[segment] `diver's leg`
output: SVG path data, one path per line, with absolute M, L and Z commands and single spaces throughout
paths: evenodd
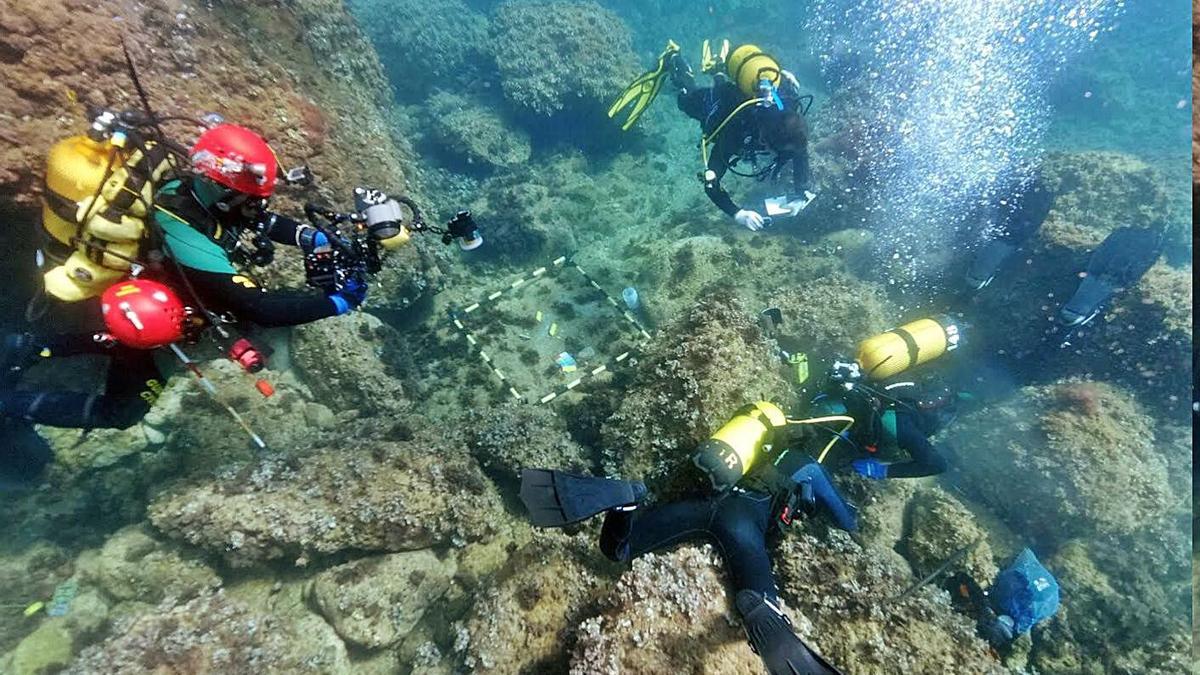
M 773 600 L 778 596 L 766 543 L 766 535 L 771 523 L 771 496 L 763 493 L 743 491 L 735 491 L 719 503 L 712 527 L 713 535 L 721 548 L 724 561 L 730 572 L 734 588 L 739 590 L 748 589 L 754 590 Z
M 602 552 L 613 561 L 627 561 L 648 552 L 670 546 L 688 539 L 709 535 L 710 527 L 715 511 L 715 501 L 696 499 L 657 505 L 628 511 L 615 510 L 607 512 L 601 535 L 600 544 Z
M 54 427 L 91 429 L 96 428 L 124 429 L 140 421 L 149 410 L 161 389 L 162 377 L 150 352 L 119 347 L 106 351 L 114 357 L 109 369 L 105 394 L 77 392 L 59 390 L 45 391 L 7 391 L 0 394 L 0 412 L 5 416 Z

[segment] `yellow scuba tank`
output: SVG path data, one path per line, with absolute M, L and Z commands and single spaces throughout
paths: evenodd
M 715 490 L 721 491 L 730 488 L 750 469 L 763 447 L 771 443 L 776 430 L 787 426 L 788 422 L 786 415 L 779 407 L 768 402 L 760 401 L 739 409 L 732 418 L 699 446 L 692 462 L 710 478 Z
M 73 302 L 97 296 L 106 288 L 129 273 L 144 237 L 147 205 L 151 204 L 156 184 L 170 167 L 167 153 L 152 143 L 146 143 L 146 150 L 125 148 L 125 135 L 114 134 L 109 138 L 97 140 L 85 135 L 66 138 L 54 145 L 48 154 L 42 221 L 50 240 L 45 252 L 52 267 L 42 275 L 46 291 L 59 300 Z
M 885 380 L 918 365 L 926 363 L 947 352 L 955 350 L 960 344 L 962 337 L 957 323 L 949 317 L 938 316 L 914 321 L 863 341 L 859 347 L 856 359 L 866 377 L 875 380 Z
M 747 98 L 756 98 L 760 96 L 759 84 L 762 79 L 766 79 L 774 86 L 779 86 L 782 76 L 782 69 L 778 62 L 755 45 L 751 44 L 746 44 L 738 47 L 730 54 L 726 62 L 728 75 Z

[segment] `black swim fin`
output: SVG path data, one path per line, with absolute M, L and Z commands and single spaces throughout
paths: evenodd
M 616 508 L 633 506 L 647 494 L 644 483 L 577 475 L 557 471 L 538 469 L 523 469 L 521 476 L 520 498 L 529 511 L 532 524 L 541 527 L 560 527 L 584 520 L 602 512 Z
M 742 617 L 747 636 L 753 649 L 762 659 L 770 675 L 841 675 L 839 671 L 810 649 L 793 631 L 790 621 L 775 604 L 768 600 L 759 591 L 743 590 L 737 593 L 735 604 Z

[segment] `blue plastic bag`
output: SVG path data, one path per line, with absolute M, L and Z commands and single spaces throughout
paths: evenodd
M 997 611 L 1012 618 L 1014 635 L 1024 634 L 1038 623 L 1053 616 L 1059 607 L 1059 586 L 1055 578 L 1038 560 L 1030 549 L 1024 548 L 1012 564 L 998 575 L 991 590 Z

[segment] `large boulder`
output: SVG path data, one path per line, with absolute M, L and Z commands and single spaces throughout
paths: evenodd
M 391 552 L 421 549 L 437 545 L 459 545 L 486 537 L 496 525 L 479 514 L 503 511 L 498 495 L 472 459 L 457 450 L 462 441 L 428 436 L 400 443 L 360 437 L 355 446 L 337 445 L 298 458 L 286 457 L 264 459 L 232 468 L 212 479 L 197 480 L 162 493 L 150 506 L 149 518 L 158 531 L 220 556 L 235 567 L 277 560 L 287 560 L 303 567 L 313 557 L 351 550 Z
M 1129 534 L 1167 517 L 1172 499 L 1165 460 L 1155 447 L 1153 421 L 1127 393 L 1101 382 L 1066 381 L 1053 385 L 1025 387 L 1007 402 L 965 415 L 948 430 L 946 447 L 956 456 L 966 488 L 1016 530 L 1048 546 L 1079 536 Z
M 361 559 L 326 570 L 314 579 L 307 594 L 316 609 L 348 643 L 367 649 L 376 649 L 391 646 L 404 637 L 420 622 L 427 608 L 440 602 L 449 589 L 457 567 L 453 555 L 443 558 L 428 550 L 421 550 Z
M 567 666 L 570 645 L 581 619 L 600 593 L 601 583 L 594 569 L 600 556 L 591 535 L 578 535 L 572 538 L 555 530 L 536 534 L 532 543 L 514 552 L 505 568 L 490 585 L 482 588 L 474 607 L 464 622 L 456 646 L 467 669 L 476 672 L 514 673 L 519 672 L 563 672 Z
M 965 547 L 969 547 L 969 553 L 952 569 L 965 571 L 982 584 L 989 585 L 998 572 L 986 531 L 977 523 L 975 517 L 960 501 L 941 489 L 934 487 L 919 490 L 909 503 L 907 511 L 909 530 L 904 540 L 904 551 L 915 572 L 922 577 L 933 572 L 943 563 Z
M 346 4 L 373 44 L 386 71 L 400 101 L 421 101 L 433 88 L 454 86 L 466 88 L 474 84 L 481 73 L 479 63 L 487 56 L 480 52 L 487 43 L 487 18 L 461 0 L 449 0 L 433 3 L 416 0 L 353 0 Z
M 439 91 L 430 97 L 425 107 L 428 133 L 440 151 L 477 172 L 522 165 L 530 159 L 531 150 L 529 138 L 523 131 L 508 127 L 504 120 L 490 108 L 475 100 L 448 91 Z
M 209 566 L 198 560 L 185 557 L 172 546 L 154 538 L 145 526 L 134 525 L 120 530 L 112 535 L 101 548 L 84 551 L 77 560 L 76 565 L 81 583 L 88 587 L 100 590 L 111 603 L 130 601 L 149 604 L 157 604 L 167 597 L 180 601 L 189 600 L 207 591 L 221 586 L 222 580 Z
M 507 100 L 518 109 L 535 116 L 547 117 L 566 111 L 597 117 L 604 114 L 609 104 L 638 73 L 638 64 L 632 51 L 630 30 L 617 14 L 592 1 L 562 0 L 509 0 L 496 9 L 491 28 L 492 53 L 499 68 L 502 89 Z
M 710 545 L 700 547 L 686 546 L 670 552 L 648 554 L 636 560 L 600 601 L 600 613 L 581 621 L 569 668 L 572 674 L 636 672 L 681 672 L 716 675 L 723 674 L 753 675 L 763 672 L 762 661 L 749 647 L 735 610 L 730 606 L 719 556 Z
M 317 400 L 343 411 L 354 410 L 365 416 L 396 415 L 411 405 L 405 396 L 400 380 L 391 375 L 381 356 L 386 350 L 403 350 L 402 339 L 398 333 L 375 317 L 364 312 L 354 312 L 344 316 L 332 318 L 298 327 L 291 342 L 291 362 L 311 388 Z
M 833 532 L 821 538 L 805 531 L 784 538 L 774 555 L 781 592 L 792 608 L 798 634 L 832 663 L 847 672 L 877 675 L 896 673 L 973 673 L 997 675 L 1008 672 L 991 654 L 987 644 L 976 635 L 973 621 L 951 609 L 943 592 L 926 586 L 899 603 L 893 600 L 914 580 L 903 562 L 860 547 L 843 533 Z
M 519 404 L 506 404 L 485 410 L 473 424 L 470 434 L 470 447 L 484 469 L 495 472 L 501 479 L 516 480 L 522 468 L 550 468 L 586 472 L 591 464 L 587 451 L 569 436 L 562 420 L 552 409 L 542 406 L 533 407 Z
M 713 293 L 693 305 L 685 315 L 663 329 L 638 358 L 637 368 L 627 391 L 601 431 L 605 471 L 628 478 L 661 479 L 687 460 L 695 447 L 741 407 L 756 400 L 789 401 L 790 392 L 755 318 L 735 298 Z
M 225 673 L 231 675 L 249 675 L 261 673 L 330 673 L 331 660 L 324 654 L 312 654 L 307 641 L 309 636 L 299 634 L 267 612 L 254 609 L 217 592 L 199 597 L 181 605 L 167 601 L 150 613 L 126 620 L 102 643 L 85 649 L 65 672 L 75 675 L 178 673 Z

